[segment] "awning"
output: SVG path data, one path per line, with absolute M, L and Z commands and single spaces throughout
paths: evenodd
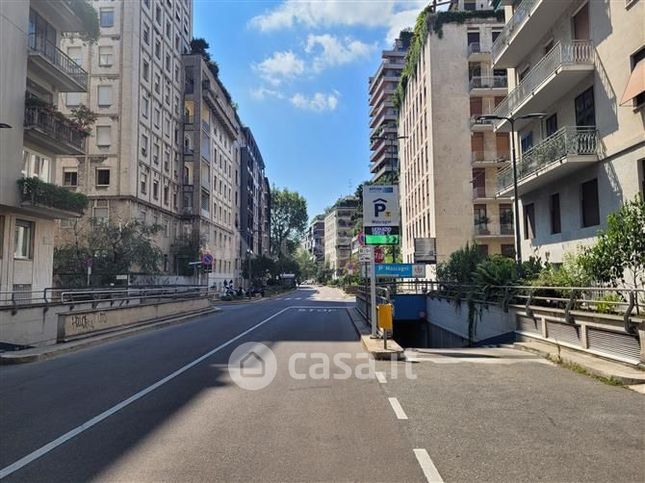
M 644 91 L 645 93 L 645 59 L 641 59 L 634 68 L 631 74 L 620 104 L 622 106 L 629 102 Z

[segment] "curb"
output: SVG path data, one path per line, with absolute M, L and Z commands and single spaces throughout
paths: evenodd
M 515 343 L 512 348 L 521 350 L 535 354 L 548 359 L 552 357 L 558 357 L 561 362 L 568 364 L 582 367 L 589 375 L 609 379 L 615 380 L 626 386 L 633 385 L 640 385 L 645 384 L 645 373 L 640 377 L 632 377 L 609 372 L 607 370 L 599 369 L 587 364 L 582 363 L 579 359 L 572 358 L 565 352 L 561 352 L 558 355 L 557 351 L 548 351 Z M 616 362 L 617 367 L 621 365 Z
M 248 299 L 248 298 L 226 301 L 218 300 L 213 302 L 213 305 L 217 306 L 218 305 L 239 305 L 251 303 L 257 303 L 266 300 L 270 300 L 287 294 L 296 290 L 294 289 L 287 291 L 276 294 L 263 297 Z
M 346 308 L 349 317 L 361 341 L 361 344 L 364 350 L 370 354 L 375 360 L 404 360 L 405 358 L 404 350 L 392 339 L 388 340 L 389 348 L 385 349 L 381 347 L 377 347 L 377 344 L 382 344 L 382 339 L 371 339 L 371 331 L 366 327 L 362 321 L 362 316 L 359 320 L 360 316 L 356 316 L 356 310 L 353 306 L 352 308 Z M 359 326 L 363 324 L 363 328 Z
M 179 324 L 185 321 L 222 311 L 214 306 L 196 313 L 191 313 L 165 319 L 142 323 L 106 333 L 69 342 L 36 348 L 27 349 L 20 351 L 7 352 L 0 354 L 0 365 L 9 365 L 33 362 L 48 359 L 58 355 L 73 352 L 106 342 L 120 339 L 143 332 L 155 329 Z

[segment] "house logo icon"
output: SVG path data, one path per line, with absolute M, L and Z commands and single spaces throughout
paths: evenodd
M 265 344 L 250 342 L 242 344 L 235 349 L 231 354 L 228 365 L 229 374 L 231 378 L 239 387 L 249 390 L 257 390 L 262 389 L 270 384 L 273 380 L 277 372 L 277 361 L 275 355 Z

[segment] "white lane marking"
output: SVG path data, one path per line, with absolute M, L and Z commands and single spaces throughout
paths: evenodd
M 425 449 L 413 449 L 414 453 L 428 482 L 433 483 L 443 483 L 443 480 L 438 471 L 436 467 L 432 461 L 428 453 Z
M 383 384 L 387 382 L 386 378 L 385 373 L 380 371 L 376 371 L 375 373 L 376 379 L 377 379 L 379 383 Z
M 392 408 L 394 411 L 397 418 L 403 420 L 407 420 L 408 418 L 397 398 L 393 397 L 388 398 L 388 399 Z
M 78 435 L 152 392 L 221 350 L 288 310 L 295 308 L 293 307 L 287 307 L 267 318 L 213 349 L 153 384 L 131 396 L 100 414 L 90 419 L 82 424 L 20 459 L 0 470 L 0 479 L 2 479 L 27 465 Z

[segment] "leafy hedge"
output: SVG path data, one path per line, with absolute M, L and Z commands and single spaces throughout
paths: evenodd
M 50 183 L 45 182 L 35 177 L 18 179 L 17 183 L 21 193 L 21 200 L 30 202 L 36 205 L 42 205 L 77 213 L 82 213 L 87 207 L 89 203 L 88 197 L 81 193 L 77 193 Z

